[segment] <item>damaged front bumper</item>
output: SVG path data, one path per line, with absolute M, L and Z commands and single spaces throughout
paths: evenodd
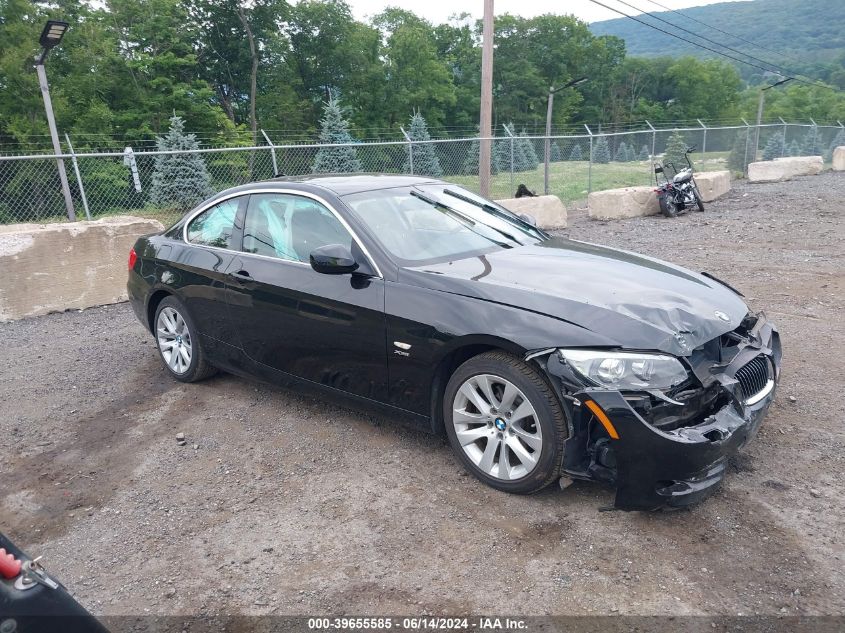
M 678 507 L 697 502 L 711 493 L 724 477 L 728 459 L 754 437 L 775 395 L 780 374 L 781 354 L 779 338 L 775 327 L 762 315 L 755 315 L 756 322 L 739 344 L 731 347 L 729 356 L 716 361 L 691 363 L 693 372 L 705 388 L 719 392 L 718 404 L 682 426 L 667 430 L 647 420 L 633 403 L 637 398 L 619 391 L 597 388 L 583 388 L 575 392 L 569 390 L 569 400 L 573 403 L 572 428 L 565 447 L 563 470 L 569 477 L 607 481 L 616 486 L 615 507 L 624 510 L 653 510 L 668 506 Z M 768 370 L 768 374 L 754 383 L 754 391 L 749 394 L 748 367 Z M 549 372 L 566 380 L 565 370 L 554 354 L 549 360 Z

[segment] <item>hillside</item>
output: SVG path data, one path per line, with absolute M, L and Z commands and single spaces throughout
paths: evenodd
M 686 15 L 781 53 L 780 56 L 744 43 L 671 12 L 653 12 L 656 16 L 717 41 L 765 60 L 808 74 L 820 75 L 818 65 L 841 61 L 845 50 L 845 16 L 841 0 L 752 0 L 740 2 L 727 2 L 681 10 Z M 625 18 L 591 23 L 590 27 L 595 35 L 614 35 L 625 40 L 628 53 L 635 56 L 677 56 L 691 54 L 700 57 L 714 57 L 714 54 Z M 666 24 L 653 20 L 646 16 L 638 17 L 664 29 L 673 30 Z M 642 9 L 656 8 L 645 0 L 630 3 Z M 755 72 L 747 67 L 742 72 L 746 76 Z M 692 38 L 680 30 L 677 35 Z M 623 5 L 614 5 L 631 14 Z

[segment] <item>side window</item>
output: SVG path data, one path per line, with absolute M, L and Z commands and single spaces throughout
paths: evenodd
M 250 197 L 245 220 L 243 246 L 244 252 L 294 261 L 300 261 L 291 246 L 290 222 L 296 197 L 285 194 L 254 194 Z
M 309 261 L 310 253 L 317 248 L 331 244 L 340 244 L 352 249 L 352 238 L 334 214 L 321 204 L 306 198 L 298 198 L 294 206 L 291 222 L 292 246 L 294 251 L 301 261 Z
M 244 230 L 243 251 L 293 261 L 308 262 L 310 254 L 316 248 L 329 244 L 342 244 L 351 249 L 351 236 L 335 216 L 324 206 L 308 198 L 289 194 L 253 194 L 248 205 Z
M 234 248 L 233 239 L 235 218 L 237 213 L 241 198 L 233 198 L 220 203 L 206 210 L 191 221 L 187 228 L 187 240 L 191 243 L 229 249 Z

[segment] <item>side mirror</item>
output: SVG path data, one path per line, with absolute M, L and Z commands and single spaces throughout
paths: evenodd
M 318 273 L 329 274 L 346 274 L 351 273 L 358 269 L 359 265 L 355 260 L 350 250 L 345 246 L 338 244 L 330 244 L 318 248 L 311 252 L 309 259 L 311 267 Z
M 697 147 L 694 145 L 692 146 L 691 146 L 686 149 L 686 153 L 691 153 L 696 151 Z
M 655 174 L 665 173 L 663 167 L 659 166 L 655 166 L 654 171 Z
M 525 213 L 521 213 L 517 215 L 520 219 L 534 227 L 538 225 L 535 217 L 529 214 Z

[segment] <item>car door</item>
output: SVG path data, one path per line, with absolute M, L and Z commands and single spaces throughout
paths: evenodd
M 168 263 L 168 271 L 162 275 L 162 280 L 176 288 L 198 330 L 205 336 L 220 340 L 227 340 L 231 335 L 227 309 L 226 294 L 229 281 L 228 273 L 240 244 L 243 216 L 249 196 L 238 196 L 221 201 L 199 212 L 187 222 L 184 233 L 185 245 L 174 249 Z
M 339 243 L 351 248 L 353 238 L 333 210 L 321 201 L 301 193 L 253 193 L 247 205 L 241 251 L 229 273 L 235 289 L 229 294 L 231 319 L 244 352 L 255 362 L 282 372 L 356 395 L 380 401 L 386 400 L 387 384 L 383 278 L 354 274 L 333 275 L 317 273 L 309 264 L 310 251 L 321 246 Z

